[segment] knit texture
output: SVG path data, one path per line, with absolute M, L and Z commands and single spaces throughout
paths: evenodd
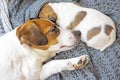
M 4 35 L 5 33 L 4 28 L 3 30 L 3 26 L 0 18 L 0 36 Z
M 105 50 L 106 51 L 101 52 L 98 50 L 91 48 L 87 46 L 81 41 L 79 42 L 78 46 L 71 50 L 59 53 L 58 55 L 53 58 L 54 59 L 65 59 L 79 56 L 83 54 L 88 54 L 90 57 L 90 62 L 82 69 L 75 70 L 71 71 L 64 71 L 60 73 L 55 74 L 51 76 L 47 79 L 45 80 L 120 80 L 120 0 L 73 0 L 74 1 L 78 2 L 81 6 L 86 7 L 93 8 L 103 12 L 105 14 L 112 18 L 114 20 L 117 30 L 117 38 L 114 44 Z M 13 29 L 23 23 L 30 18 L 36 18 L 40 9 L 48 0 L 9 0 L 10 1 L 8 5 L 9 14 L 10 18 L 10 22 L 12 26 L 12 30 Z M 67 1 L 71 2 L 72 0 L 49 0 L 51 2 L 56 2 Z M 4 29 L 1 27 L 0 30 L 1 33 L 2 31 L 1 36 L 3 32 L 4 33 Z M 0 23 L 0 27 L 1 25 L 2 26 L 2 23 Z

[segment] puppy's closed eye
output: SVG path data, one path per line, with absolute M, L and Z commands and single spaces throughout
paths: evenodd
M 48 19 L 55 23 L 56 23 L 57 18 L 53 16 L 48 16 Z
M 59 29 L 55 26 L 51 28 L 48 33 L 51 34 L 58 34 L 59 33 Z

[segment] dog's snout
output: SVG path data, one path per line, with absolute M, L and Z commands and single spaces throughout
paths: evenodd
M 81 36 L 81 32 L 79 31 L 73 31 L 73 34 L 77 36 Z

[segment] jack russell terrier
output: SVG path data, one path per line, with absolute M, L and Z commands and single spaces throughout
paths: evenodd
M 111 18 L 110 18 L 99 11 L 94 9 L 81 7 L 79 4 L 72 3 L 68 2 L 63 2 L 59 3 L 48 3 L 44 5 L 40 11 L 39 16 L 41 18 L 46 18 L 51 20 L 55 22 L 61 27 L 73 30 L 76 30 L 81 32 L 81 40 L 87 44 L 88 46 L 99 50 L 102 51 L 104 50 L 111 45 L 115 41 L 116 37 L 116 30 L 115 25 Z
M 43 65 L 43 62 L 56 55 L 56 53 L 61 51 L 68 50 L 74 47 L 77 43 L 80 36 L 79 37 L 78 32 L 72 31 L 64 29 L 61 29 L 61 27 L 59 27 L 54 23 L 49 20 L 45 19 L 31 19 L 33 20 L 29 20 L 12 31 L 1 37 L 0 38 L 0 80 L 43 80 L 55 73 L 60 72 L 64 70 L 72 70 L 84 67 L 88 62 L 89 60 L 89 56 L 87 55 L 83 55 L 79 57 L 69 59 L 61 60 L 54 60 L 47 63 Z

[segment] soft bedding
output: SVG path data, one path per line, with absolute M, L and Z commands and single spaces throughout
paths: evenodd
M 19 25 L 23 23 L 30 18 L 37 18 L 38 13 L 42 6 L 47 2 L 58 2 L 67 1 L 71 2 L 74 1 L 78 2 L 81 6 L 92 8 L 102 11 L 105 14 L 111 17 L 115 22 L 115 23 L 117 30 L 117 37 L 115 43 L 104 51 L 102 52 L 101 52 L 98 50 L 96 50 L 87 46 L 81 41 L 79 42 L 78 46 L 73 49 L 68 51 L 62 52 L 53 58 L 51 59 L 64 59 L 79 56 L 83 54 L 87 54 L 90 55 L 90 62 L 82 69 L 80 69 L 72 71 L 63 71 L 62 73 L 58 73 L 51 76 L 46 80 L 120 80 L 120 0 L 0 0 L 0 36 L 1 36 L 10 31 Z

